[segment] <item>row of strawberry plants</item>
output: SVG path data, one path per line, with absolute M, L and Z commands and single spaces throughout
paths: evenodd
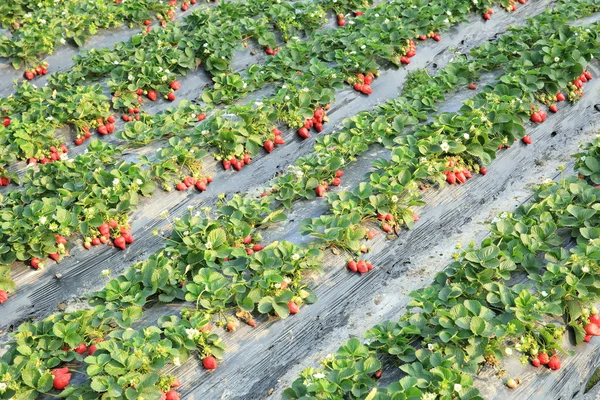
M 149 179 L 156 181 L 168 191 L 175 182 L 180 190 L 187 188 L 192 183 L 200 190 L 205 190 L 210 178 L 203 172 L 200 162 L 206 145 L 218 144 L 225 151 L 238 151 L 239 143 L 235 141 L 233 132 L 242 132 L 247 129 L 249 141 L 245 146 L 245 154 L 255 155 L 261 142 L 252 134 L 258 130 L 269 131 L 274 118 L 262 111 L 261 120 L 257 120 L 253 110 L 263 106 L 232 106 L 231 111 L 242 117 L 240 121 L 228 119 L 222 112 L 198 126 L 195 132 L 200 134 L 184 137 L 174 137 L 151 159 L 142 156 L 139 165 L 125 163 L 127 172 L 149 167 L 150 175 L 145 174 L 141 184 L 132 186 L 128 183 L 138 179 L 137 172 L 127 178 L 123 178 L 123 167 L 106 171 L 106 176 L 113 176 L 112 180 L 123 180 L 123 184 L 113 188 L 115 194 L 102 210 L 95 210 L 93 206 L 96 196 L 86 197 L 87 190 L 95 190 L 93 185 L 82 185 L 74 190 L 69 188 L 67 193 L 63 187 L 63 171 L 68 171 L 68 180 L 88 182 L 97 166 L 89 164 L 89 160 L 105 151 L 117 151 L 111 146 L 102 146 L 96 142 L 91 148 L 91 154 L 76 158 L 66 166 L 59 165 L 28 171 L 24 191 L 55 198 L 52 203 L 60 202 L 66 214 L 60 224 L 53 220 L 48 208 L 36 208 L 34 198 L 15 191 L 5 201 L 6 217 L 12 221 L 28 222 L 16 224 L 5 235 L 2 263 L 9 263 L 15 260 L 31 261 L 32 267 L 37 268 L 47 254 L 58 260 L 68 253 L 63 239 L 78 230 L 84 237 L 84 245 L 88 248 L 101 242 L 112 244 L 112 240 L 118 239 L 117 246 L 123 248 L 121 229 L 98 230 L 112 220 L 127 231 L 127 213 L 137 205 L 137 194 L 149 195 L 155 190 Z M 143 143 L 186 129 L 205 117 L 199 107 L 183 101 L 178 107 L 152 117 L 144 116 L 138 121 L 128 124 L 122 136 Z M 411 109 L 411 113 L 426 119 L 424 112 L 433 109 L 432 102 L 443 100 L 441 95 L 431 97 L 432 101 L 426 101 L 419 85 L 415 85 L 407 92 L 422 100 Z M 447 68 L 449 77 L 441 79 L 443 88 L 438 89 L 446 92 L 454 88 L 456 84 L 469 82 L 468 77 L 455 77 L 462 74 L 459 67 Z M 37 120 L 53 122 L 54 118 L 37 112 Z M 41 240 L 29 242 L 26 238 L 36 232 Z M 109 188 L 100 186 L 98 194 L 103 195 Z M 55 108 L 41 108 L 44 113 L 52 113 Z M 186 176 L 191 180 L 185 186 L 183 181 Z M 274 142 L 280 139 L 273 130 Z M 51 239 L 53 235 L 61 238 L 55 242 Z M 213 136 L 205 132 L 221 132 Z M 40 192 L 37 187 L 45 185 L 44 190 Z M 133 193 L 136 201 L 128 200 Z M 15 289 L 12 284 L 4 289 Z M 33 90 L 26 84 L 23 89 Z M 48 89 L 47 96 L 54 96 Z M 305 93 L 296 91 L 295 96 Z M 40 204 L 44 203 L 43 199 L 37 199 Z M 47 174 L 58 174 L 55 178 Z M 111 163 L 102 163 L 106 167 Z M 97 163 L 104 159 L 99 157 Z M 249 143 L 254 143 L 253 149 Z
M 0 36 L 0 56 L 11 59 L 13 67 L 18 69 L 23 67 L 27 68 L 26 77 L 31 80 L 37 73 L 41 74 L 49 66 L 39 61 L 40 56 L 53 53 L 56 47 L 71 40 L 78 46 L 82 46 L 86 40 L 100 29 L 114 28 L 125 23 L 140 23 L 154 15 L 165 18 L 169 12 L 173 12 L 176 1 L 167 2 L 148 0 L 129 0 L 125 2 L 121 0 L 107 1 L 98 0 L 82 2 L 75 0 L 43 0 L 36 2 L 19 0 L 3 2 L 0 6 L 0 24 L 11 31 L 9 36 Z
M 326 357 L 319 368 L 307 368 L 284 394 L 285 399 L 310 398 L 330 399 L 341 398 L 396 399 L 419 398 L 481 398 L 469 374 L 475 374 L 482 365 L 498 366 L 505 355 L 520 353 L 522 362 L 537 367 L 545 365 L 554 371 L 560 369 L 564 333 L 568 327 L 574 334 L 576 343 L 589 342 L 592 336 L 600 335 L 598 310 L 588 305 L 598 300 L 597 279 L 600 219 L 598 208 L 600 189 L 581 179 L 570 177 L 557 182 L 544 183 L 535 190 L 533 201 L 520 207 L 513 213 L 504 213 L 490 227 L 490 234 L 477 248 L 474 243 L 455 257 L 456 261 L 435 276 L 433 285 L 411 292 L 407 312 L 396 321 L 388 321 L 375 326 L 365 334 L 366 343 L 353 339 L 340 348 L 336 354 Z M 377 380 L 382 374 L 382 357 L 390 361 L 403 372 L 404 377 L 386 388 L 377 386 Z M 527 276 L 528 281 L 511 286 L 506 282 L 517 276 Z M 564 315 L 566 327 L 547 322 Z M 505 383 L 512 388 L 518 386 L 518 381 L 510 377 Z M 596 140 L 589 150 L 598 149 Z M 585 162 L 585 155 L 580 154 L 579 162 Z M 569 246 L 570 240 L 575 240 L 576 247 Z
M 235 319 L 228 316 L 230 310 L 237 310 L 237 316 L 252 326 L 257 325 L 251 313 L 269 314 L 284 318 L 298 312 L 300 304 L 314 302 L 316 298 L 303 281 L 305 273 L 319 268 L 321 253 L 317 250 L 300 247 L 288 242 L 275 242 L 263 248 L 258 230 L 286 218 L 279 211 L 272 212 L 267 200 L 257 201 L 236 196 L 229 201 L 220 203 L 214 213 L 205 209 L 173 220 L 173 232 L 167 240 L 168 245 L 143 262 L 137 263 L 122 275 L 108 283 L 105 289 L 90 296 L 91 308 L 68 313 L 54 314 L 43 321 L 22 324 L 14 334 L 15 340 L 0 361 L 0 393 L 4 399 L 15 395 L 34 398 L 42 394 L 64 389 L 60 396 L 103 396 L 107 398 L 136 398 L 141 395 L 157 398 L 161 396 L 171 399 L 178 398 L 175 392 L 164 394 L 178 386 L 176 379 L 170 376 L 159 378 L 159 373 L 166 363 L 180 364 L 196 353 L 206 369 L 214 369 L 223 352 L 223 343 L 212 329 L 211 320 L 216 320 L 216 325 L 231 332 L 236 329 Z M 145 304 L 156 299 L 165 302 L 186 299 L 195 308 L 182 311 L 181 318 L 170 316 L 161 318 L 158 325 L 132 331 L 132 325 L 140 320 Z M 62 363 L 69 363 L 76 368 L 84 365 L 90 380 L 80 385 L 70 385 L 71 372 Z

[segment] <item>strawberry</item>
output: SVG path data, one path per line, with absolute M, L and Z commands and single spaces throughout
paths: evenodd
M 427 36 L 425 35 L 421 35 L 417 38 L 422 41 L 423 41 L 427 40 Z
M 380 379 L 382 375 L 383 371 L 383 370 L 379 369 L 381 370 L 376 371 L 374 375 L 373 375 L 375 379 Z
M 110 123 L 115 123 L 116 120 L 114 116 L 112 115 L 111 115 L 107 118 L 107 122 Z
M 246 244 L 250 244 L 252 242 L 252 238 L 251 235 L 249 235 L 247 236 L 242 239 L 242 243 Z
M 327 189 L 326 188 L 324 185 L 318 185 L 315 189 L 316 195 L 319 197 L 323 197 L 325 194 Z
M 102 135 L 106 135 L 108 134 L 108 130 L 106 126 L 107 125 L 100 125 L 97 129 L 98 133 Z
M 196 189 L 201 191 L 205 191 L 207 190 L 207 186 L 205 182 L 203 181 L 197 181 L 195 185 Z
M 303 138 L 306 139 L 310 137 L 310 135 L 307 128 L 303 127 L 302 127 L 298 129 L 298 135 Z
M 256 327 L 257 323 L 256 322 L 253 318 L 251 318 L 246 321 L 248 325 L 252 327 Z
M 275 136 L 279 136 L 282 135 L 282 131 L 278 130 L 280 129 L 274 128 L 273 127 L 272 132 Z
M 373 270 L 373 266 L 371 262 L 368 261 L 366 262 L 365 263 L 368 270 L 369 271 Z
M 600 336 L 600 327 L 596 324 L 591 322 L 586 325 L 585 325 L 584 329 L 587 335 L 596 336 Z
M 223 168 L 228 171 L 231 166 L 231 162 L 228 160 L 223 160 L 222 162 Z
M 540 123 L 542 122 L 542 118 L 539 112 L 533 112 L 530 117 L 530 120 L 535 123 Z
M 212 356 L 207 356 L 209 357 L 205 357 L 202 362 L 205 369 L 212 370 L 216 369 L 217 367 L 217 363 L 216 359 Z
M 415 56 L 416 55 L 416 51 L 413 47 L 413 49 L 409 50 L 406 54 L 407 57 L 411 58 Z
M 476 90 L 477 88 L 477 87 L 474 83 L 470 83 L 468 86 L 469 89 L 472 90 Z
M 53 253 L 49 254 L 49 257 L 53 259 L 53 260 L 58 262 L 59 258 L 60 258 L 60 254 L 58 253 Z
M 413 210 L 413 222 L 418 222 L 420 218 L 419 219 L 419 215 L 415 212 Z
M 518 385 L 517 381 L 515 379 L 511 378 L 509 378 L 505 383 L 506 386 L 511 389 L 515 389 Z
M 121 250 L 125 250 L 126 248 L 126 241 L 124 237 L 123 236 L 119 236 L 113 240 L 116 247 L 120 248 Z
M 373 79 L 373 77 L 369 75 L 368 75 L 364 77 L 363 82 L 365 84 L 370 85 L 372 83 Z
M 68 367 L 64 367 L 62 368 L 56 368 L 51 370 L 51 374 L 54 376 L 57 376 L 69 373 L 69 369 Z
M 593 314 L 588 317 L 589 322 L 593 323 L 599 326 L 600 326 L 600 314 Z
M 126 232 L 122 234 L 123 238 L 124 238 L 126 243 L 129 244 L 130 244 L 134 243 L 134 239 L 133 235 L 129 232 Z
M 105 125 L 107 132 L 108 134 L 109 132 L 109 134 L 114 132 L 115 128 L 115 127 L 113 123 L 108 123 Z
M 361 92 L 363 88 L 364 84 L 362 83 L 357 83 L 359 82 L 355 83 L 353 87 L 354 89 L 355 90 Z
M 94 238 L 92 239 L 91 244 L 95 246 L 100 244 L 100 239 L 96 237 L 97 238 Z
M 344 171 L 342 170 L 336 170 L 335 175 L 336 178 L 340 178 L 344 175 Z
M 42 261 L 38 258 L 32 258 L 30 262 L 31 267 L 35 269 L 38 269 L 40 266 L 40 262 Z
M 464 176 L 468 179 L 471 179 L 472 177 L 471 171 L 467 170 L 469 169 L 463 168 L 462 173 L 463 171 Z
M 537 357 L 541 364 L 544 365 L 548 364 L 550 360 L 549 356 L 545 353 L 539 353 Z
M 236 330 L 235 323 L 232 321 L 228 321 L 226 327 L 226 329 L 230 332 L 234 332 Z
M 315 130 L 316 130 L 318 134 L 319 133 L 323 130 L 323 126 L 322 123 L 318 122 L 314 124 Z
M 558 108 L 557 108 L 556 104 L 552 104 L 549 108 L 550 111 L 554 113 L 557 113 L 558 112 Z
M 8 300 L 8 293 L 4 290 L 0 290 L 0 304 L 2 304 Z
M 579 77 L 580 80 L 584 83 L 586 83 L 588 81 L 586 76 L 583 72 Z
M 370 85 L 364 84 L 362 88 L 361 93 L 368 95 L 372 94 L 372 89 Z
M 167 392 L 165 396 L 165 400 L 180 400 L 180 397 L 178 393 L 174 390 L 171 390 Z
M 186 2 L 184 2 L 181 8 L 182 11 L 187 11 L 189 7 L 188 3 Z
M 183 191 L 187 189 L 187 186 L 182 182 L 176 184 L 176 190 L 181 191 Z
M 26 71 L 24 75 L 27 80 L 33 80 L 35 76 L 35 74 L 31 71 Z
M 441 36 L 438 34 L 434 34 L 433 37 L 433 39 L 437 42 L 441 41 Z
M 583 85 L 583 81 L 582 83 L 581 79 L 575 79 L 573 82 L 573 83 L 576 87 L 581 89 Z
M 552 370 L 559 370 L 561 366 L 561 362 L 559 357 L 555 355 L 551 357 L 547 365 Z
M 242 160 L 236 160 L 232 161 L 232 164 L 237 171 L 241 170 L 242 169 L 244 165 Z
M 540 367 L 541 363 L 539 359 L 538 358 L 534 358 L 531 360 L 531 364 L 535 367 Z
M 558 92 L 555 97 L 556 99 L 556 101 L 565 101 L 566 98 L 565 97 L 563 93 L 562 92 Z
M 495 13 L 493 11 L 492 8 L 488 8 L 486 12 L 486 13 L 491 15 Z
M 368 272 L 368 268 L 364 260 L 359 260 L 357 264 L 357 271 L 361 274 Z
M 341 179 L 336 177 L 336 178 L 333 179 L 332 184 L 334 186 L 340 186 L 341 182 Z
M 254 243 L 252 250 L 253 248 L 253 251 L 257 252 L 262 250 L 263 248 L 264 250 L 264 246 L 258 243 L 256 243 L 255 245 Z
M 484 15 L 483 13 L 483 17 L 485 20 L 489 20 L 491 19 L 491 15 L 487 13 L 485 13 Z
M 154 90 L 149 90 L 147 94 L 147 98 L 151 100 L 151 101 L 155 101 L 157 98 L 157 92 Z
M 272 152 L 274 148 L 274 144 L 272 140 L 266 140 L 263 145 L 264 149 L 269 153 L 271 153 Z
M 344 20 L 346 19 L 338 19 L 337 24 L 338 22 L 338 26 L 342 27 L 345 26 L 346 21 Z
M 357 265 L 356 261 L 352 260 L 349 260 L 347 264 L 348 269 L 353 272 L 357 272 Z
M 123 121 L 128 122 L 132 120 L 133 119 L 129 116 L 125 114 L 123 114 L 122 117 Z
M 84 343 L 80 343 L 74 350 L 76 353 L 81 354 L 82 354 L 88 351 L 87 347 Z
M 288 307 L 290 314 L 294 315 L 298 313 L 299 312 L 299 308 L 297 304 L 293 301 L 289 301 L 287 305 L 288 305 Z
M 90 345 L 88 349 L 88 353 L 90 356 L 94 354 L 97 349 L 97 348 L 96 344 L 91 344 L 93 345 Z
M 382 226 L 382 230 L 388 233 L 391 233 L 392 232 L 392 228 L 389 223 L 384 223 Z
M 83 246 L 88 250 L 90 250 L 92 246 L 90 242 L 85 242 Z
M 145 21 L 143 22 L 145 26 L 147 26 L 151 25 L 151 20 L 149 19 L 145 19 L 147 20 L 143 20 Z
M 522 142 L 526 145 L 528 145 L 532 144 L 532 140 L 530 136 L 526 135 L 522 138 Z
M 456 180 L 462 184 L 464 184 L 466 182 L 466 178 L 463 172 L 461 171 L 457 172 L 455 172 L 455 174 Z
M 446 178 L 447 182 L 451 184 L 455 184 L 456 182 L 456 174 L 453 172 L 451 171 L 447 173 Z
M 176 98 L 175 94 L 173 93 L 175 92 L 169 92 L 167 96 L 167 100 L 172 101 L 174 101 Z
M 66 374 L 61 374 L 56 376 L 53 380 L 53 385 L 54 389 L 58 390 L 62 390 L 66 388 L 68 385 L 70 381 L 72 374 L 70 373 L 64 373 Z
M 176 377 L 172 383 L 171 382 L 171 387 L 174 388 L 176 388 L 181 386 L 181 383 L 179 379 L 177 378 Z
M 584 71 L 584 73 L 583 73 L 588 81 L 591 80 L 592 80 L 592 74 L 588 71 Z
M 585 342 L 590 342 L 592 338 L 592 335 L 586 335 L 583 340 Z
M 400 60 L 401 63 L 407 65 L 411 63 L 410 58 L 405 56 L 401 56 L 399 60 Z
M 376 238 L 377 232 L 378 231 L 373 230 L 369 230 L 366 235 L 366 237 L 370 240 L 372 240 L 375 236 Z
M 281 145 L 285 144 L 285 143 L 284 139 L 280 136 L 276 136 L 274 140 L 274 143 L 277 145 Z
M 11 119 L 7 117 L 4 117 L 3 120 L 3 125 L 4 127 L 8 127 L 10 125 L 11 121 Z
M 100 239 L 100 243 L 104 244 L 108 243 L 108 236 L 106 236 L 102 235 L 101 237 L 100 235 L 99 241 Z

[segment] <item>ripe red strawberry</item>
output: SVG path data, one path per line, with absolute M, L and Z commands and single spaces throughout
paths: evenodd
M 405 56 L 401 56 L 400 59 L 399 59 L 401 63 L 407 65 L 411 63 L 409 62 L 411 62 L 409 57 Z
M 280 136 L 275 136 L 275 137 L 274 141 L 276 145 L 281 145 L 285 144 L 285 143 L 284 139 Z
M 98 238 L 93 238 L 91 242 L 91 244 L 95 246 L 100 244 L 100 239 Z
M 468 179 L 471 179 L 472 177 L 471 171 L 467 170 L 469 169 L 463 168 L 462 173 L 463 171 L 464 176 Z
M 63 373 L 65 374 L 56 375 L 53 380 L 53 385 L 54 389 L 58 390 L 62 390 L 66 388 L 68 385 L 70 381 L 72 374 L 70 373 Z
M 167 99 L 170 101 L 174 101 L 176 98 L 175 94 L 173 93 L 175 92 L 169 92 L 167 96 Z
M 249 235 L 247 236 L 242 239 L 242 243 L 246 244 L 250 244 L 252 242 L 252 238 L 251 235 Z
M 157 98 L 157 92 L 154 90 L 150 90 L 149 92 L 148 90 L 147 96 L 151 101 L 155 101 Z
M 371 262 L 368 261 L 366 262 L 365 263 L 368 270 L 369 271 L 373 270 L 373 266 Z
M 202 362 L 205 369 L 212 370 L 216 369 L 217 367 L 217 363 L 216 359 L 212 356 L 207 356 L 209 357 L 205 357 Z
M 535 123 L 540 123 L 542 122 L 542 118 L 539 112 L 533 112 L 530 117 L 530 120 Z
M 584 328 L 586 334 L 594 336 L 600 336 L 600 327 L 596 324 L 591 322 L 587 324 L 586 324 Z
M 388 233 L 391 233 L 392 232 L 392 228 L 389 223 L 384 223 L 382 226 L 382 230 Z
M 91 344 L 93 345 L 90 345 L 88 349 L 88 353 L 90 356 L 94 354 L 97 349 L 97 348 L 96 344 Z
M 456 182 L 456 174 L 453 172 L 451 171 L 446 174 L 446 178 L 447 182 L 451 184 L 455 184 Z
M 373 79 L 374 78 L 370 75 L 366 75 L 365 77 L 364 75 L 363 83 L 369 85 L 372 83 Z
M 433 37 L 433 39 L 437 42 L 441 41 L 441 36 L 438 34 L 434 34 Z
M 551 357 L 547 365 L 552 370 L 559 370 L 561 366 L 561 362 L 559 357 L 555 355 Z
M 206 114 L 201 113 L 203 114 L 198 114 L 197 116 L 197 120 L 200 121 L 204 120 L 206 118 Z
M 348 269 L 353 272 L 357 272 L 357 265 L 356 261 L 352 260 L 349 260 L 347 264 Z
M 310 137 L 310 135 L 307 128 L 303 127 L 302 126 L 299 130 L 298 128 L 298 135 L 303 138 L 306 139 Z
M 578 88 L 582 88 L 583 84 L 583 82 L 579 79 L 575 79 L 573 82 L 574 85 Z
M 186 190 L 187 188 L 187 187 L 184 182 L 180 182 L 176 184 L 176 190 L 181 191 Z
M 528 145 L 532 144 L 532 140 L 530 136 L 526 135 L 522 138 L 522 142 L 527 145 Z
M 370 85 L 366 84 L 364 84 L 362 88 L 361 93 L 368 95 L 372 94 L 372 89 Z
M 557 108 L 556 104 L 552 104 L 549 108 L 550 111 L 554 113 L 557 113 L 558 112 L 558 108 Z
M 134 239 L 133 235 L 129 232 L 124 232 L 126 233 L 122 233 L 123 238 L 124 238 L 126 243 L 129 244 L 130 244 L 134 243 Z
M 583 340 L 585 342 L 590 342 L 592 338 L 592 336 L 590 335 L 586 335 Z
M 189 7 L 189 4 L 186 2 L 184 2 L 181 8 L 182 11 L 187 11 Z
M 205 191 L 207 190 L 207 186 L 205 182 L 203 181 L 197 181 L 195 185 L 196 189 L 201 191 Z
M 151 25 L 151 21 L 150 19 L 146 19 L 145 21 L 144 19 L 144 25 L 148 26 Z
M 269 153 L 271 153 L 274 149 L 274 144 L 272 140 L 266 140 L 263 145 L 264 149 Z
M 484 15 L 483 13 L 483 17 L 485 20 L 489 20 L 491 19 L 491 15 L 487 13 L 485 13 Z
M 416 54 L 416 50 L 413 48 L 409 50 L 406 54 L 407 57 L 411 58 L 415 56 Z
M 358 82 L 354 84 L 353 88 L 357 91 L 362 92 L 362 91 L 364 84 L 365 83 L 360 83 Z
M 531 360 L 531 364 L 535 367 L 540 367 L 541 363 L 539 359 L 538 358 L 534 358 Z
M 334 186 L 340 186 L 341 182 L 341 179 L 336 177 L 336 178 L 333 179 L 332 184 Z
M 125 250 L 126 248 L 126 241 L 124 237 L 122 236 L 120 236 L 114 239 L 114 245 L 122 250 Z
M 579 77 L 580 80 L 584 83 L 586 83 L 588 81 L 586 76 L 583 72 Z
M 477 87 L 474 83 L 470 83 L 468 86 L 469 89 L 472 90 L 476 90 L 477 88 Z
M 346 21 L 344 20 L 346 19 L 338 19 L 337 24 L 338 22 L 338 26 L 342 27 L 345 26 Z
M 0 290 L 0 304 L 2 304 L 8 300 L 8 293 L 4 290 Z
M 314 124 L 315 129 L 317 132 L 318 133 L 322 132 L 323 128 L 323 127 L 322 123 L 318 122 Z
M 111 115 L 107 118 L 107 122 L 110 123 L 115 123 L 116 120 L 114 116 L 112 115 Z
M 54 261 L 58 261 L 60 257 L 60 254 L 58 253 L 51 253 L 50 255 L 49 253 L 49 257 L 53 259 Z
M 588 317 L 589 322 L 593 323 L 599 326 L 600 326 L 600 314 L 593 314 Z
M 364 260 L 359 260 L 357 264 L 357 271 L 361 274 L 368 272 L 368 268 Z
M 278 130 L 280 129 L 274 128 L 273 127 L 272 131 L 275 136 L 279 136 L 282 135 L 282 131 Z
M 227 160 L 223 160 L 222 162 L 223 168 L 228 171 L 231 166 L 231 161 Z
M 242 160 L 235 160 L 231 162 L 233 166 L 237 171 L 241 170 L 244 165 Z
M 30 71 L 26 71 L 24 75 L 27 80 L 33 80 L 35 76 L 34 72 Z
M 562 92 L 558 92 L 556 95 L 556 101 L 565 101 L 566 98 L 565 97 L 563 93 Z
M 366 235 L 367 239 L 372 240 L 375 236 L 376 238 L 377 232 L 378 231 L 373 230 L 369 230 Z
M 288 304 L 289 313 L 293 315 L 298 313 L 299 312 L 299 308 L 297 304 L 293 301 L 289 301 Z
M 427 36 L 425 35 L 420 35 L 418 38 L 418 39 L 423 41 L 426 40 L 427 40 Z
M 172 383 L 171 382 L 171 387 L 174 388 L 176 388 L 181 386 L 181 383 L 179 379 L 177 378 L 176 377 Z
M 326 188 L 324 185 L 318 185 L 315 189 L 316 195 L 319 197 L 323 197 L 325 194 L 327 189 Z
M 257 252 L 262 250 L 263 248 L 264 250 L 264 246 L 260 245 L 262 244 L 257 243 L 255 245 L 254 243 L 252 250 L 253 248 L 253 251 Z
M 103 135 L 107 135 L 108 134 L 108 130 L 106 126 L 107 125 L 100 125 L 97 130 L 99 134 Z
M 591 80 L 592 80 L 592 74 L 588 71 L 584 71 L 584 73 L 583 73 L 588 81 Z
M 129 116 L 125 114 L 123 114 L 122 117 L 123 121 L 128 122 L 132 120 L 133 119 Z
M 463 172 L 461 171 L 457 171 L 459 172 L 455 172 L 456 180 L 462 184 L 464 184 L 466 182 L 466 178 Z
M 537 358 L 543 366 L 544 365 L 548 364 L 550 360 L 549 356 L 545 353 L 539 353 Z
M 171 390 L 167 392 L 165 396 L 165 400 L 180 400 L 180 397 L 178 393 L 174 390 Z
M 84 343 L 80 343 L 74 350 L 76 353 L 81 354 L 82 354 L 88 351 L 87 347 Z
M 3 117 L 3 125 L 4 127 L 8 127 L 9 126 L 11 122 L 10 118 L 6 117 Z
M 106 127 L 107 133 L 113 133 L 115 129 L 115 127 L 113 123 L 108 123 L 104 126 Z
M 486 13 L 491 15 L 494 14 L 494 13 L 492 8 L 488 8 L 486 12 Z

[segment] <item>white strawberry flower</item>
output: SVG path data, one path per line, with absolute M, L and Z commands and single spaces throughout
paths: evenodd
M 360 47 L 363 51 L 366 47 L 366 45 L 363 45 Z
M 179 357 L 175 357 L 173 360 L 173 364 L 177 367 L 181 366 L 181 362 Z
M 399 198 L 395 195 L 394 194 L 391 198 L 392 202 L 396 203 L 397 201 L 398 203 Z
M 465 140 L 468 140 L 470 137 L 471 136 L 467 133 L 466 132 L 463 136 Z
M 353 19 L 352 21 L 351 19 L 349 22 L 350 25 L 353 25 L 354 23 Z
M 435 347 L 432 343 L 430 343 L 427 345 L 428 349 L 428 350 L 433 351 Z
M 119 61 L 117 60 L 116 60 L 112 63 L 115 65 L 119 65 Z
M 118 178 L 114 178 L 116 179 L 113 179 L 112 184 L 116 186 L 117 185 L 121 182 L 120 181 Z
M 188 211 L 193 211 L 194 207 L 195 206 L 191 206 L 191 205 L 187 207 Z
M 139 179 L 135 179 L 137 180 L 135 181 L 137 185 L 142 185 L 143 183 L 143 181 L 142 180 L 138 178 Z
M 212 242 L 208 241 L 205 244 L 206 249 L 210 250 L 211 248 L 212 250 Z
M 128 76 L 128 80 L 131 81 L 132 81 L 136 78 L 132 75 L 130 73 Z
M 185 329 L 186 334 L 189 340 L 195 340 L 199 335 L 200 337 L 200 331 L 194 328 L 187 328 L 189 329 Z
M 446 142 L 442 142 L 441 146 L 440 146 L 443 151 L 446 152 L 450 149 L 450 147 L 448 143 Z
M 446 13 L 449 17 L 450 16 L 452 15 L 452 12 L 449 10 L 447 10 Z
M 423 400 L 435 400 L 437 396 L 435 393 L 431 393 L 427 392 L 429 393 L 424 393 L 421 398 Z
M 164 76 L 162 76 L 161 79 L 163 82 L 166 82 L 168 78 L 166 75 Z
M 555 57 L 554 60 L 555 63 L 557 63 L 561 60 L 560 59 L 559 57 Z
M 510 355 L 509 356 L 513 354 L 513 352 L 511 348 L 506 348 L 505 351 L 506 355 Z
M 8 386 L 7 384 L 2 382 L 1 384 L 0 382 L 0 392 L 5 392 Z
M 264 103 L 259 101 L 256 101 L 255 104 L 257 107 L 262 107 Z
M 383 138 L 382 137 L 378 137 L 377 140 L 378 143 L 382 143 L 383 142 Z
M 47 217 L 43 216 L 39 219 L 40 224 L 44 225 L 47 221 Z
M 322 373 L 317 373 L 312 376 L 316 379 L 321 379 L 325 378 L 325 375 Z
M 456 392 L 460 392 L 462 389 L 462 385 L 460 384 L 454 384 L 454 389 Z
M 52 231 L 57 231 L 58 229 L 58 225 L 53 223 L 54 224 L 50 224 L 49 227 L 49 229 Z
M 61 38 L 60 41 L 60 43 L 64 45 L 65 43 L 66 45 L 66 41 L 65 38 Z
M 582 270 L 584 273 L 588 273 L 589 271 L 589 267 L 586 266 L 582 268 Z
M 444 21 L 444 23 L 448 24 L 449 23 L 449 19 L 447 17 Z
M 285 99 L 287 101 L 291 100 L 290 99 L 290 97 L 289 96 L 285 96 L 284 100 Z
M 545 297 L 549 295 L 548 294 L 546 291 L 542 291 L 541 294 L 544 298 Z
M 292 260 L 296 261 L 300 259 L 300 255 L 298 254 L 294 254 L 291 256 Z
M 111 274 L 111 270 L 109 269 L 105 269 L 101 271 L 101 276 L 106 277 L 107 277 Z
M 109 191 L 107 191 L 109 190 L 105 188 L 104 189 L 103 188 L 101 192 L 103 195 L 107 195 Z

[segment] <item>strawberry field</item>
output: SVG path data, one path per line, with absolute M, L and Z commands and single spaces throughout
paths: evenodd
M 598 394 L 600 319 L 600 167 L 600 3 L 596 0 L 239 0 L 233 1 L 73 0 L 9 1 L 0 3 L 0 365 L 0 399 L 138 399 L 537 399 L 592 398 Z

